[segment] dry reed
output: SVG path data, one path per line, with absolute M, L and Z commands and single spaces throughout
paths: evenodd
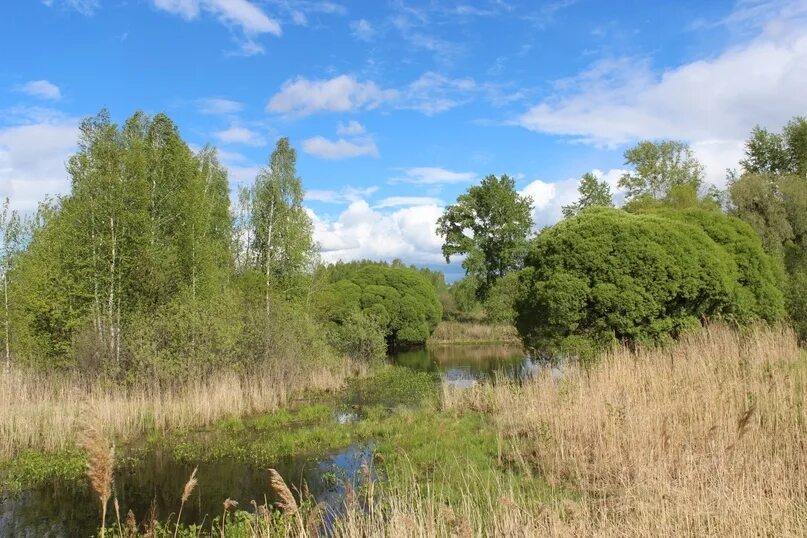
M 181 496 L 181 502 L 177 517 L 177 521 L 175 527 L 174 538 L 176 538 L 179 528 L 182 512 L 184 505 L 189 499 L 198 482 L 196 475 L 199 467 L 195 467 L 183 489 Z
M 281 367 L 266 368 L 248 377 L 224 371 L 208 379 L 191 381 L 181 387 L 163 388 L 145 382 L 134 387 L 123 387 L 63 374 L 52 374 L 12 368 L 0 370 L 0 461 L 12 458 L 24 450 L 33 449 L 51 452 L 74 447 L 80 427 L 80 418 L 87 408 L 91 408 L 99 423 L 111 438 L 125 441 L 150 430 L 165 431 L 195 427 L 204 427 L 222 419 L 275 410 L 306 390 L 335 390 L 341 387 L 346 378 L 356 373 L 357 365 L 344 362 L 315 368 L 288 370 Z
M 102 538 L 105 533 L 105 526 L 107 506 L 112 493 L 112 484 L 114 461 L 114 446 L 110 445 L 101 433 L 94 426 L 90 426 L 85 430 L 82 444 L 87 454 L 87 474 L 92 488 L 99 500 L 101 507 L 101 517 L 102 521 L 101 534 Z
M 506 444 L 505 455 L 526 472 L 544 477 L 551 485 L 570 487 L 580 492 L 580 500 L 551 507 L 529 522 L 537 534 L 585 536 L 807 536 L 807 413 L 806 408 L 807 364 L 789 328 L 757 328 L 741 335 L 723 326 L 712 326 L 668 349 L 615 350 L 590 369 L 569 366 L 559 381 L 547 373 L 523 385 L 482 386 L 465 393 L 446 391 L 446 407 L 486 409 L 495 419 Z

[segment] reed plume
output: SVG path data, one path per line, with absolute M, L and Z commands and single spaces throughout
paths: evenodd
M 237 508 L 238 502 L 229 498 L 227 498 L 223 503 L 223 512 L 221 526 L 220 530 L 221 538 L 224 538 L 225 536 L 226 518 L 228 510 Z
M 105 524 L 108 502 L 112 493 L 112 485 L 114 458 L 114 445 L 110 445 L 99 431 L 94 427 L 90 426 L 84 431 L 83 446 L 87 454 L 87 474 L 92 488 L 100 501 L 102 513 L 102 520 L 101 537 L 105 536 Z
M 287 515 L 291 515 L 297 513 L 299 508 L 295 499 L 282 477 L 275 469 L 269 469 L 270 481 L 271 488 L 280 500 L 275 504 Z
M 196 474 L 198 470 L 197 466 L 192 472 L 191 476 L 184 486 L 183 491 L 181 497 L 181 503 L 177 518 L 176 526 L 175 527 L 174 538 L 176 538 L 180 522 L 182 512 L 184 505 L 189 499 L 192 493 L 198 482 L 196 478 Z

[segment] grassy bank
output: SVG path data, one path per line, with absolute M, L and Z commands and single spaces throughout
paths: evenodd
M 441 409 L 426 417 L 416 414 L 396 418 L 405 425 L 391 428 L 374 463 L 388 479 L 377 482 L 369 475 L 333 525 L 334 536 L 727 536 L 804 536 L 807 532 L 807 466 L 803 441 L 807 436 L 807 366 L 790 330 L 758 329 L 743 335 L 714 326 L 672 348 L 640 351 L 616 350 L 588 369 L 568 366 L 559 381 L 546 374 L 522 384 L 481 385 L 467 391 L 444 390 Z M 233 513 L 225 533 L 240 536 L 312 536 L 322 515 L 306 497 L 289 492 L 296 502 Z M 274 480 L 267 488 L 270 495 L 284 497 L 283 486 Z M 218 536 L 221 519 L 202 530 Z
M 495 344 L 522 345 L 514 326 L 506 324 L 491 324 L 475 322 L 442 321 L 437 327 L 427 342 L 428 346 L 443 345 L 458 345 Z
M 358 365 L 345 361 L 309 368 L 265 367 L 248 376 L 224 371 L 212 377 L 189 382 L 181 386 L 164 388 L 143 383 L 130 387 L 65 375 L 56 375 L 38 371 L 12 369 L 0 371 L 0 461 L 10 459 L 27 450 L 46 452 L 63 452 L 76 447 L 77 434 L 83 426 L 91 423 L 111 438 L 123 442 L 146 432 L 161 432 L 208 426 L 220 420 L 276 410 L 308 390 L 329 391 L 340 389 L 346 379 L 357 373 Z

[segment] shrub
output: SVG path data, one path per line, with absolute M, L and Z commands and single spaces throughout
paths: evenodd
M 772 321 L 783 317 L 783 299 L 772 263 L 762 249 L 761 243 L 743 223 L 720 214 L 697 210 L 675 213 L 670 211 L 632 214 L 616 209 L 593 208 L 542 232 L 532 243 L 520 281 L 522 286 L 516 305 L 516 324 L 527 347 L 549 351 L 571 351 L 585 348 L 584 339 L 594 348 L 606 347 L 615 342 L 654 343 L 666 340 L 699 325 L 706 318 L 724 318 L 741 323 L 757 319 Z
M 342 325 L 357 311 L 361 311 L 379 324 L 391 344 L 415 344 L 425 342 L 442 317 L 442 308 L 435 289 L 427 278 L 415 269 L 374 263 L 355 263 L 336 266 L 332 271 L 331 277 L 337 277 L 317 297 L 319 314 L 324 320 Z

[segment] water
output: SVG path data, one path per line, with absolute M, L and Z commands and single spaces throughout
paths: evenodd
M 498 378 L 522 379 L 531 375 L 539 366 L 535 361 L 527 357 L 521 347 L 496 345 L 449 345 L 417 349 L 399 352 L 392 358 L 395 364 L 420 371 L 434 372 L 439 374 L 444 384 L 465 388 L 487 381 L 494 381 Z
M 99 503 L 84 480 L 77 484 L 53 484 L 4 499 L 0 505 L 0 537 L 94 537 L 100 521 Z M 158 520 L 164 521 L 178 510 L 180 496 L 193 468 L 175 460 L 167 453 L 156 449 L 128 468 L 116 469 L 114 486 L 121 508 L 121 518 L 125 519 L 128 510 L 132 509 L 139 522 L 147 515 L 153 500 L 156 507 Z M 240 507 L 251 510 L 250 500 L 263 504 L 265 494 L 270 503 L 274 501 L 269 484 L 268 467 L 257 468 L 239 461 L 225 459 L 199 465 L 198 484 L 189 501 L 183 508 L 182 518 L 183 522 L 210 522 L 213 517 L 221 515 L 224 499 L 231 498 L 240 502 Z M 290 486 L 301 489 L 304 481 L 317 502 L 324 502 L 335 513 L 343 506 L 346 479 L 356 490 L 362 461 L 370 461 L 372 445 L 353 445 L 344 450 L 316 459 L 287 458 L 273 465 Z M 114 516 L 111 501 L 107 521 Z
M 251 510 L 250 500 L 263 504 L 265 495 L 270 495 L 268 467 L 276 468 L 291 487 L 301 489 L 304 481 L 317 501 L 326 503 L 332 512 L 338 512 L 344 503 L 345 490 L 344 479 L 356 486 L 362 462 L 371 459 L 372 443 L 351 446 L 336 452 L 314 456 L 284 458 L 265 467 L 256 467 L 242 461 L 223 459 L 199 465 L 197 488 L 183 509 L 182 522 L 204 522 L 208 526 L 213 517 L 221 516 L 223 499 L 231 498 L 239 502 L 241 508 Z M 85 479 L 75 483 L 54 483 L 0 500 L 0 537 L 93 537 L 100 522 L 100 508 Z M 391 359 L 394 364 L 421 371 L 439 373 L 443 383 L 463 387 L 500 378 L 522 379 L 540 368 L 540 364 L 526 357 L 520 348 L 494 345 L 474 346 L 462 345 L 412 350 L 399 353 Z M 165 521 L 178 510 L 180 494 L 194 467 L 175 460 L 169 452 L 158 447 L 121 469 L 116 469 L 114 486 L 121 508 L 122 519 L 131 508 L 139 521 L 144 519 L 154 500 L 158 520 Z M 335 404 L 333 419 L 335 428 L 361 420 L 361 411 L 354 408 L 344 409 Z M 108 521 L 115 516 L 110 502 Z M 276 500 L 269 496 L 270 503 Z

